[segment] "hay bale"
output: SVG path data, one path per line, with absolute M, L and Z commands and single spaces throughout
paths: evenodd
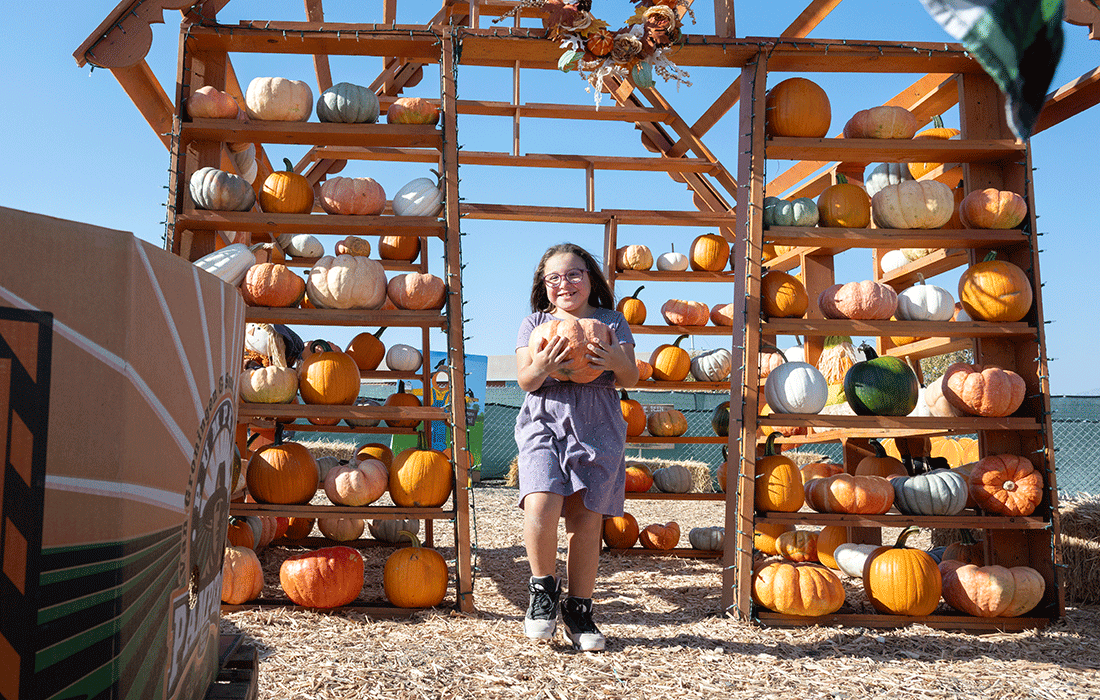
M 354 457 L 357 452 L 358 444 L 345 441 L 341 441 L 332 439 L 319 439 L 317 440 L 304 441 L 300 443 L 307 448 L 315 458 L 326 456 L 331 456 L 343 461 L 349 461 Z
M 518 488 L 518 456 L 513 459 L 509 465 L 509 471 L 505 483 L 507 487 Z
M 1060 546 L 1066 602 L 1078 605 L 1100 603 L 1100 496 L 1083 495 L 1062 501 L 1059 508 L 1060 532 Z

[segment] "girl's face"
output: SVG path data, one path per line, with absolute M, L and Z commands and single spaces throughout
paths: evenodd
M 591 288 L 587 267 L 580 257 L 572 253 L 559 253 L 549 258 L 544 265 L 543 280 L 549 301 L 556 310 L 572 313 L 587 310 Z

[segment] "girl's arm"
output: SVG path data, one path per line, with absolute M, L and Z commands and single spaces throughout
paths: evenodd
M 569 351 L 568 341 L 561 337 L 554 337 L 533 354 L 528 347 L 521 347 L 516 349 L 517 365 L 517 378 L 519 387 L 527 392 L 533 392 L 540 388 L 548 376 L 559 369 L 572 364 L 573 360 L 567 358 Z

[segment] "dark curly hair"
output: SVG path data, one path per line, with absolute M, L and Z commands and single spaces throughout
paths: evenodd
M 547 312 L 554 306 L 550 303 L 543 279 L 546 262 L 552 257 L 559 254 L 574 254 L 581 258 L 586 266 L 591 288 L 588 302 L 590 306 L 598 308 L 614 309 L 614 298 L 609 285 L 599 265 L 593 256 L 580 246 L 570 243 L 563 243 L 551 247 L 544 253 L 535 270 L 531 294 L 531 312 Z

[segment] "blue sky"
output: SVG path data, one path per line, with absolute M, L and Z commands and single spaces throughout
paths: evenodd
M 0 47 L 8 85 L 9 107 L 0 114 L 0 147 L 6 158 L 0 205 L 123 230 L 159 244 L 162 239 L 169 154 L 109 71 L 78 68 L 71 54 L 116 4 L 116 0 L 12 4 Z M 1097 240 L 1098 223 L 1085 212 L 1100 176 L 1095 146 L 1100 128 L 1100 109 L 1095 108 L 1036 136 L 1032 142 L 1041 247 L 1044 309 L 1053 394 L 1100 393 L 1100 368 L 1093 355 L 1100 325 L 1100 303 L 1083 292 L 1095 287 L 1096 273 L 1088 242 Z M 519 322 L 526 313 L 533 267 L 547 246 L 569 239 L 598 254 L 602 249 L 603 226 L 465 221 L 463 242 L 468 354 L 512 354 Z M 845 0 L 810 36 L 821 38 L 902 41 L 950 41 L 916 0 L 881 2 Z M 461 187 L 464 200 L 583 207 L 585 199 L 584 171 L 469 168 L 463 169 Z M 521 134 L 521 152 L 647 156 L 631 124 L 525 119 Z M 665 175 L 596 171 L 596 208 L 693 209 L 691 193 Z M 838 132 L 852 113 L 888 100 L 919 76 L 820 74 L 808 76 L 826 88 L 832 103 L 832 133 Z M 737 70 L 690 68 L 692 87 L 657 82 L 658 88 L 691 124 L 738 75 Z M 521 85 L 521 101 L 590 104 L 593 98 L 577 74 L 526 71 Z M 771 36 L 780 33 L 806 5 L 802 2 L 738 3 L 736 18 L 738 36 Z M 243 84 L 255 76 L 288 76 L 317 85 L 310 57 L 238 55 L 232 59 Z M 1086 29 L 1065 24 L 1066 50 L 1053 83 L 1058 87 L 1100 65 L 1100 42 L 1088 41 Z M 511 147 L 511 121 L 505 118 L 463 116 L 459 142 L 470 151 L 508 151 Z M 460 98 L 508 101 L 512 95 L 510 70 L 462 66 L 458 78 Z M 166 24 L 156 25 L 148 63 L 171 96 L 174 90 L 179 13 L 165 12 Z M 222 13 L 222 22 L 250 19 L 304 20 L 303 4 L 296 0 L 232 0 Z M 648 286 L 643 295 L 653 317 L 667 298 L 681 298 L 713 303 L 728 301 L 729 285 L 664 283 Z M 618 232 L 620 243 L 645 243 L 659 255 L 673 244 L 684 253 L 701 229 L 625 227 Z M 426 165 L 351 162 L 342 175 L 375 177 L 391 195 L 410 179 L 427 175 Z M 327 22 L 381 22 L 381 1 L 326 0 Z M 730 170 L 736 172 L 737 110 L 732 111 L 703 139 Z M 342 58 L 332 60 L 333 80 L 368 84 L 380 68 L 379 60 Z M 854 250 L 837 258 L 838 282 L 870 277 L 870 252 Z M 633 12 L 629 0 L 595 0 L 594 13 L 617 28 Z M 419 23 L 438 10 L 438 2 L 401 0 L 399 23 Z M 695 7 L 698 23 L 687 31 L 712 34 L 712 3 L 698 2 Z M 438 96 L 438 73 L 428 70 L 411 95 Z M 273 161 L 301 159 L 306 147 L 272 146 L 267 150 Z M 392 328 L 385 340 L 418 344 L 420 333 Z M 639 336 L 638 356 L 647 356 L 666 336 Z M 957 271 L 929 280 L 955 293 Z M 442 275 L 441 246 L 428 250 L 433 271 Z M 327 338 L 344 344 L 351 331 L 316 331 Z M 695 338 L 697 348 L 720 346 L 719 337 Z M 637 286 L 625 282 L 616 293 L 626 296 Z M 959 125 L 954 110 L 944 116 L 948 126 Z M 443 349 L 443 337 L 432 335 L 432 348 Z M 39 95 L 33 100 L 16 102 L 17 95 Z M 43 95 L 65 96 L 53 103 Z

